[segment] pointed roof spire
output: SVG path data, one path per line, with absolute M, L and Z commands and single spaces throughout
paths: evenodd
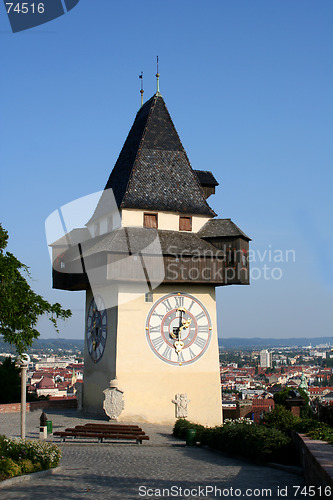
M 155 95 L 157 96 L 161 96 L 160 92 L 159 83 L 159 78 L 160 76 L 158 67 L 159 61 L 158 55 L 157 57 L 157 71 L 156 75 L 157 81 L 157 91 Z
M 186 153 L 161 95 L 157 93 L 140 108 L 116 163 L 111 173 L 105 189 L 112 188 L 118 208 L 129 208 L 176 212 L 187 214 L 198 214 L 212 216 L 216 215 L 207 202 L 197 176 L 193 171 Z

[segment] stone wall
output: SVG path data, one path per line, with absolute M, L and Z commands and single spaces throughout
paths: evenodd
M 26 411 L 31 412 L 39 410 L 54 409 L 64 409 L 77 408 L 77 402 L 76 398 L 72 398 L 68 399 L 52 400 L 38 401 L 26 403 Z M 10 404 L 0 404 L 0 413 L 19 413 L 21 410 L 21 403 L 12 403 Z
M 292 438 L 300 454 L 300 459 L 305 479 L 307 486 L 316 486 L 316 493 L 319 493 L 318 487 L 321 487 L 324 492 L 325 487 L 330 487 L 333 493 L 333 447 L 324 441 L 312 440 L 305 435 L 292 432 Z M 330 497 L 323 493 L 312 498 L 326 498 Z

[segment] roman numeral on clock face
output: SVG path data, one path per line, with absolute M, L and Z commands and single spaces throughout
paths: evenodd
M 201 337 L 198 336 L 195 340 L 194 343 L 196 345 L 201 349 L 205 348 L 206 340 Z
M 208 333 L 208 325 L 198 325 L 198 333 Z
M 182 352 L 181 350 L 178 354 L 178 362 L 183 363 L 185 360 Z
M 188 311 L 192 311 L 191 310 L 195 302 L 194 301 L 193 299 L 192 301 L 189 307 L 188 306 Z
M 151 333 L 158 332 L 159 332 L 161 327 L 159 326 L 161 325 L 153 325 L 155 326 L 150 326 L 150 331 Z
M 172 307 L 170 303 L 169 299 L 167 299 L 162 302 L 162 303 L 166 309 L 166 312 L 170 312 L 168 311 L 172 310 Z
M 190 349 L 192 348 L 189 348 L 190 358 L 192 359 L 196 357 L 196 356 L 192 350 Z
M 203 311 L 196 316 L 195 317 L 196 321 L 198 321 L 205 316 L 205 314 Z
M 154 339 L 151 340 L 153 341 L 151 341 L 156 350 L 159 350 L 164 343 L 164 342 L 162 338 L 163 337 L 158 337 Z
M 182 296 L 176 296 L 174 297 L 175 301 L 175 308 L 182 307 L 184 306 L 184 297 Z
M 164 316 L 163 314 L 160 314 L 155 311 L 152 313 L 152 316 L 156 316 L 161 320 L 163 320 Z
M 171 358 L 172 350 L 170 346 L 166 346 L 166 347 L 162 355 L 163 355 L 163 357 L 169 360 L 171 360 Z

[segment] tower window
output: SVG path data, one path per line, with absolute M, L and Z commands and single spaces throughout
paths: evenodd
M 230 248 L 230 246 L 227 250 L 227 263 L 226 261 L 227 266 L 232 266 L 236 265 L 236 249 L 234 248 Z
M 182 231 L 192 231 L 192 217 L 179 216 L 179 230 Z
M 245 267 L 246 267 L 248 262 L 248 258 L 247 251 L 246 250 L 242 250 L 242 266 Z
M 158 227 L 158 215 L 153 213 L 144 213 L 144 227 L 153 228 L 157 229 Z

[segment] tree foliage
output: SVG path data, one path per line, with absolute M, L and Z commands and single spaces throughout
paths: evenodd
M 275 428 L 283 432 L 286 432 L 295 428 L 299 424 L 301 420 L 299 417 L 295 416 L 288 410 L 282 405 L 276 405 L 275 409 L 270 412 L 265 412 L 261 423 L 266 426 L 271 428 Z
M 274 394 L 274 398 L 275 404 L 281 405 L 286 407 L 287 405 L 287 400 L 289 396 L 290 398 L 290 392 L 296 391 L 295 390 L 295 389 L 287 386 L 282 390 Z M 305 403 L 307 406 L 309 402 L 309 398 L 305 391 L 301 388 L 297 388 L 296 390 L 299 392 L 300 396 L 304 399 Z
M 15 403 L 20 401 L 21 393 L 21 388 L 20 369 L 15 366 L 15 362 L 12 361 L 9 356 L 0 366 L 0 377 L 2 388 L 0 392 L 0 404 L 9 403 Z
M 18 354 L 21 354 L 27 347 L 32 345 L 34 339 L 38 338 L 40 334 L 36 328 L 38 319 L 46 313 L 58 333 L 57 319 L 65 319 L 71 316 L 71 311 L 62 309 L 59 303 L 51 304 L 32 290 L 27 280 L 30 276 L 29 270 L 27 266 L 19 261 L 13 254 L 5 250 L 7 246 L 8 238 L 8 232 L 4 230 L 0 223 L 0 334 L 3 335 L 3 339 L 14 346 Z

